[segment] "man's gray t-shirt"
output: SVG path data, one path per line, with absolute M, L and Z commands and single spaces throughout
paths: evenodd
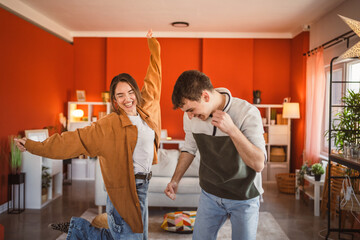
M 200 153 L 200 161 L 199 176 L 201 188 L 207 192 L 219 197 L 224 198 L 238 200 L 247 200 L 258 196 L 263 193 L 261 174 L 246 165 L 241 158 L 230 137 L 211 124 L 211 116 L 205 121 L 195 118 L 189 119 L 186 112 L 184 118 L 185 143 L 182 151 L 188 152 L 194 155 L 198 149 Z M 262 150 L 266 158 L 265 142 L 263 136 L 264 132 L 260 113 L 258 109 L 246 101 L 238 98 L 233 98 L 229 90 L 224 88 L 217 88 L 216 91 L 226 96 L 226 102 L 223 111 L 229 115 L 235 124 L 250 142 Z

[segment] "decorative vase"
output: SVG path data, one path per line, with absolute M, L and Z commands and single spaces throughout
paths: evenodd
M 260 104 L 261 102 L 261 97 L 260 99 L 261 93 L 261 91 L 259 90 L 254 90 L 253 93 L 253 104 Z
M 314 177 L 315 177 L 315 181 L 320 181 L 321 177 L 321 175 L 319 174 L 315 174 Z
M 109 102 L 110 102 L 110 95 L 109 91 L 104 91 L 106 92 L 102 92 L 101 95 L 102 99 L 104 103 Z
M 253 99 L 253 103 L 256 104 L 260 104 L 261 102 L 261 98 L 254 97 Z

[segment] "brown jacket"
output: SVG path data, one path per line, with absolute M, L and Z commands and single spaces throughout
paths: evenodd
M 99 156 L 101 169 L 107 192 L 111 201 L 118 212 L 129 225 L 134 233 L 143 233 L 143 226 L 139 202 L 136 189 L 132 158 L 134 149 L 137 141 L 137 128 L 132 123 L 124 111 L 120 109 L 120 114 L 114 113 L 109 114 L 91 126 L 71 132 L 65 132 L 60 135 L 56 134 L 47 139 L 43 143 L 27 140 L 25 146 L 28 151 L 34 154 L 56 159 L 64 159 L 77 157 L 82 154 L 94 157 Z M 143 107 L 136 107 L 141 118 L 155 131 L 154 152 L 153 164 L 157 164 L 157 150 L 159 146 L 159 139 L 161 128 L 160 101 L 161 85 L 161 71 L 160 46 L 155 38 L 147 39 L 151 55 L 150 62 L 141 92 L 144 102 Z

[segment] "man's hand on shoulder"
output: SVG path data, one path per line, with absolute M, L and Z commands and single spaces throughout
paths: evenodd
M 229 134 L 227 135 L 231 135 L 235 129 L 237 129 L 233 121 L 229 115 L 229 114 L 220 110 L 217 110 L 213 113 L 212 120 L 211 124 L 218 128 L 223 132 Z

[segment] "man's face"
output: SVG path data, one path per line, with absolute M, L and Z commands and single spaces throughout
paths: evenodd
M 187 113 L 187 114 L 190 120 L 191 119 L 194 117 L 196 117 L 204 121 L 208 119 L 208 118 L 212 112 L 210 104 L 207 97 L 202 96 L 200 100 L 198 101 L 193 101 L 186 99 L 184 99 L 184 104 L 181 110 Z

